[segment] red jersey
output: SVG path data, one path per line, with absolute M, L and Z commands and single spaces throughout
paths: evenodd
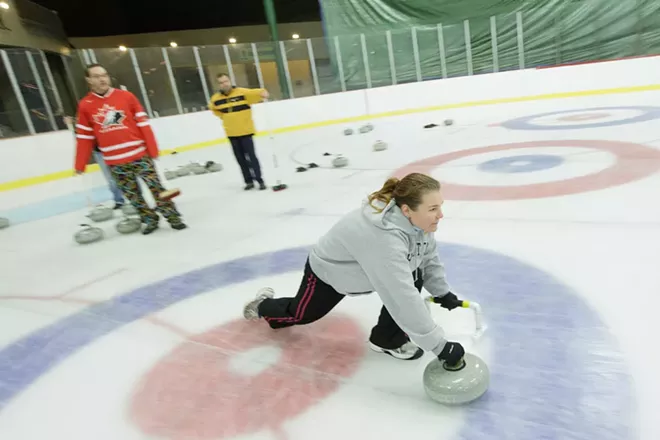
M 119 89 L 112 88 L 103 96 L 91 92 L 79 102 L 78 111 L 78 120 L 76 126 L 76 146 L 75 169 L 80 172 L 84 171 L 90 159 L 95 145 L 101 151 L 106 164 L 111 165 L 126 164 L 139 159 L 147 154 L 153 158 L 158 157 L 159 153 L 156 139 L 145 111 L 135 95 L 130 92 Z

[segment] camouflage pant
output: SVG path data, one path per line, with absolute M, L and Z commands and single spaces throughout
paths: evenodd
M 181 216 L 173 202 L 159 199 L 159 194 L 165 190 L 155 169 L 153 160 L 149 156 L 145 156 L 135 161 L 120 165 L 114 165 L 109 167 L 113 176 L 119 187 L 124 195 L 137 210 L 143 223 L 149 224 L 160 221 L 157 212 L 161 214 L 172 224 L 181 223 Z M 149 207 L 143 197 L 138 182 L 138 176 L 146 184 L 156 201 L 156 206 L 155 210 Z

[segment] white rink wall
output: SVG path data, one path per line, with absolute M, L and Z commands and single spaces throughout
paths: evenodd
M 660 71 L 660 57 L 641 58 L 543 69 L 531 69 L 383 87 L 373 89 L 301 98 L 256 105 L 254 111 L 257 129 L 261 131 L 277 128 L 284 128 L 364 116 L 368 113 L 373 114 L 412 110 L 431 106 L 497 104 L 521 98 L 532 100 L 557 97 L 548 95 L 582 92 L 586 95 L 606 89 L 620 89 L 660 85 L 656 72 Z M 0 141 L 0 184 L 65 171 L 72 169 L 74 150 L 73 134 L 67 131 L 56 132 Z M 221 122 L 209 111 L 153 119 L 152 124 L 162 150 L 179 148 L 202 142 L 220 140 L 225 137 Z

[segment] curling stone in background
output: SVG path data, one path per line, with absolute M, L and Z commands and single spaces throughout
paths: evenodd
M 103 205 L 98 205 L 90 211 L 87 217 L 91 219 L 92 221 L 97 222 L 101 222 L 106 221 L 112 218 L 114 214 L 112 209 Z
M 122 213 L 126 216 L 131 216 L 136 215 L 138 214 L 137 210 L 132 204 L 128 203 L 129 204 L 124 204 L 121 209 L 122 209 Z
M 374 126 L 370 123 L 368 123 L 361 127 L 360 127 L 359 131 L 362 135 L 363 134 L 370 132 L 374 129 Z
M 373 145 L 373 151 L 378 152 L 386 150 L 388 147 L 386 142 L 379 140 Z
M 448 405 L 460 405 L 469 403 L 479 398 L 487 391 L 490 381 L 490 372 L 485 362 L 475 354 L 467 353 L 457 365 L 449 365 L 435 357 L 426 367 L 423 374 L 423 385 L 427 396 L 437 403 Z
M 204 165 L 197 163 L 190 163 L 188 166 L 193 175 L 198 175 L 209 173 L 207 169 Z
M 214 161 L 207 161 L 205 165 L 206 169 L 210 172 L 218 172 L 223 170 L 223 166 L 219 163 L 215 163 Z
M 348 128 L 344 130 L 344 135 L 347 136 L 352 135 L 354 133 L 353 129 L 349 128 Z
M 3 229 L 9 227 L 10 223 L 8 219 L 6 218 L 0 217 L 0 229 Z
M 101 240 L 105 237 L 102 229 L 85 224 L 81 224 L 82 229 L 74 235 L 74 240 L 79 244 L 88 244 L 96 242 Z
M 179 176 L 177 172 L 178 171 L 166 170 L 164 174 L 166 179 L 169 180 L 173 180 L 179 177 Z
M 444 120 L 444 126 L 449 126 L 453 125 L 454 121 L 452 119 L 448 119 Z
M 182 177 L 187 176 L 191 174 L 191 171 L 187 165 L 183 166 L 180 166 L 176 171 L 177 176 Z
M 141 229 L 142 223 L 140 218 L 130 217 L 125 217 L 119 221 L 116 226 L 117 231 L 122 234 L 130 234 L 138 231 Z
M 343 156 L 336 156 L 332 161 L 332 163 L 333 167 L 337 168 L 344 167 L 348 165 L 348 158 L 347 158 Z

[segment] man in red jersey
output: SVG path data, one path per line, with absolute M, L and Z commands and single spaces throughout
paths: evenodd
M 180 230 L 186 228 L 174 203 L 170 200 L 164 200 L 159 197 L 165 190 L 156 171 L 153 159 L 158 158 L 159 154 L 156 138 L 148 120 L 148 116 L 135 95 L 127 91 L 113 88 L 108 73 L 104 67 L 98 64 L 90 64 L 86 70 L 86 78 L 91 90 L 79 103 L 76 130 L 77 145 L 75 163 L 75 169 L 79 174 L 83 173 L 96 143 L 117 184 L 125 196 L 138 211 L 142 222 L 146 225 L 142 232 L 148 234 L 156 230 L 159 222 L 158 212 L 163 215 L 174 229 Z M 138 177 L 142 179 L 153 195 L 156 202 L 155 210 L 149 207 L 142 196 L 138 183 Z

